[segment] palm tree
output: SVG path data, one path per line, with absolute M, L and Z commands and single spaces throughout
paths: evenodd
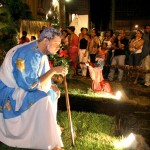
M 4 50 L 4 51 L 8 51 L 12 46 L 16 44 L 14 38 L 15 34 L 16 36 L 17 30 L 16 26 L 12 19 L 8 9 L 5 7 L 0 7 L 0 47 L 1 51 Z

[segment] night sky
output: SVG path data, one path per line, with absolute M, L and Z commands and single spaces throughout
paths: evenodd
M 90 0 L 91 10 L 91 20 L 94 24 L 95 22 L 95 27 L 99 30 L 104 30 L 108 28 L 108 26 L 110 18 L 111 2 L 111 0 L 97 1 L 99 0 Z M 98 4 L 99 3 L 101 4 Z
M 150 1 L 148 0 L 115 0 L 115 18 L 120 20 L 131 19 L 143 20 L 145 19 L 150 20 Z M 105 0 L 101 1 L 95 0 L 90 0 L 91 10 L 91 20 L 94 24 L 95 22 L 95 27 L 99 30 L 105 30 L 109 27 L 109 23 L 111 16 L 111 0 Z M 98 4 L 99 3 L 101 4 Z

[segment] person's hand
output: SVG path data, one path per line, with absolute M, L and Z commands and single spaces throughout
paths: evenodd
M 56 66 L 58 67 L 54 67 L 53 69 L 56 73 L 57 74 L 61 74 L 59 75 L 66 76 L 68 73 L 68 68 L 67 68 L 63 66 Z
M 124 46 L 126 45 L 122 44 L 121 45 L 121 49 L 124 49 Z

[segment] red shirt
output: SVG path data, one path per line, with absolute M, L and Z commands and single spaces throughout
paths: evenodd
M 24 44 L 22 43 L 30 42 L 29 38 L 26 37 L 26 38 L 24 41 L 21 37 L 19 44 Z

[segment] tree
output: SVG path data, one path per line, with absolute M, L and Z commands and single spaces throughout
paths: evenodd
M 17 31 L 16 24 L 14 23 L 8 10 L 6 7 L 1 7 L 0 10 L 0 49 L 2 50 L 6 50 L 6 51 L 10 49 L 10 48 L 16 44 L 15 40 L 14 35 L 16 35 Z
M 3 50 L 7 51 L 8 50 L 13 46 L 16 44 L 16 35 L 19 29 L 19 21 L 22 19 L 32 19 L 32 16 L 28 5 L 23 3 L 21 0 L 0 0 L 1 5 L 2 4 L 0 8 L 0 49 Z
M 0 0 L 0 3 L 2 3 L 4 7 L 8 8 L 8 10 L 10 13 L 13 20 L 13 21 L 17 22 L 21 19 L 33 19 L 32 16 L 31 12 L 28 5 L 25 3 L 24 3 L 20 0 Z

